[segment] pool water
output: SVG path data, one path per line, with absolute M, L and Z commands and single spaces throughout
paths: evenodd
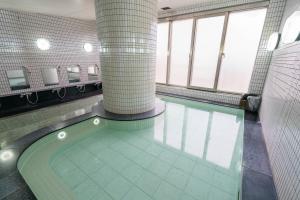
M 234 200 L 238 199 L 241 183 L 241 168 L 242 160 L 244 121 L 244 114 L 242 110 L 186 100 L 160 96 L 162 100 L 166 102 L 166 112 L 154 118 L 136 121 L 114 121 L 102 119 L 95 117 L 52 133 L 31 145 L 22 155 L 18 163 L 18 169 L 37 198 L 43 200 L 66 200 L 70 199 L 87 200 L 178 200 Z

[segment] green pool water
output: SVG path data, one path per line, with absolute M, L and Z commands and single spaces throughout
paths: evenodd
M 238 200 L 241 183 L 241 175 L 242 153 L 243 148 L 244 114 L 242 110 L 191 101 L 168 97 L 160 97 L 166 104 L 166 112 L 154 118 L 137 121 L 114 121 L 102 119 L 95 117 L 52 133 L 31 145 L 21 156 L 18 163 L 18 168 L 21 174 L 37 198 L 41 200 L 67 200 L 71 199 L 86 200 L 152 200 Z

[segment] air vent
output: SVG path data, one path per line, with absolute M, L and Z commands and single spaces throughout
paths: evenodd
M 164 10 L 168 10 L 172 8 L 169 7 L 164 7 L 160 9 Z

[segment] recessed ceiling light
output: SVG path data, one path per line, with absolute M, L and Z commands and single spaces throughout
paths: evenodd
M 164 10 L 168 10 L 172 8 L 168 7 L 163 7 L 160 9 Z
M 49 50 L 50 48 L 50 42 L 46 39 L 42 38 L 38 38 L 40 39 L 37 39 L 36 44 L 37 42 L 37 47 L 41 50 Z
M 84 48 L 86 52 L 92 52 L 93 51 L 93 47 L 91 43 L 85 43 L 83 47 Z

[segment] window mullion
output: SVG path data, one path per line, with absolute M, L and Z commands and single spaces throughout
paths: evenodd
M 221 66 L 223 57 L 225 41 L 227 29 L 229 16 L 229 12 L 228 11 L 225 15 L 223 29 L 221 43 L 219 53 L 218 61 L 215 77 L 214 86 L 213 88 L 216 92 L 217 90 L 217 89 L 219 78 Z
M 187 86 L 189 89 L 191 82 L 191 77 L 193 69 L 193 64 L 194 54 L 195 40 L 196 24 L 196 20 L 197 19 L 193 18 L 193 25 L 192 29 L 191 44 L 190 51 L 189 62 L 188 71 Z
M 168 52 L 167 57 L 168 55 L 167 62 L 167 70 L 166 85 L 169 85 L 170 73 L 170 69 L 171 53 L 171 49 L 172 33 L 172 27 L 173 21 L 169 21 L 169 28 L 168 43 Z

